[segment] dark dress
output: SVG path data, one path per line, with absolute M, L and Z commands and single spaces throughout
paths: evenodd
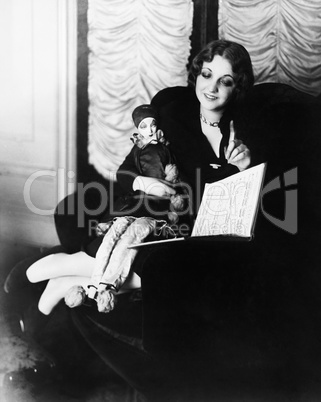
M 190 235 L 199 206 L 205 183 L 215 182 L 238 172 L 235 166 L 228 164 L 224 156 L 224 148 L 228 145 L 230 120 L 237 118 L 234 122 L 238 134 L 238 138 L 242 140 L 243 120 L 237 117 L 232 107 L 227 110 L 219 124 L 223 136 L 220 146 L 220 154 L 218 158 L 201 129 L 200 114 L 200 105 L 193 88 L 185 87 L 163 89 L 151 102 L 158 108 L 159 116 L 159 127 L 164 133 L 165 138 L 169 143 L 168 147 L 162 144 L 150 145 L 142 150 L 134 146 L 117 171 L 117 180 L 124 193 L 116 202 L 115 208 L 104 216 L 102 221 L 107 221 L 116 216 L 124 215 L 141 216 L 152 216 L 158 219 L 166 220 L 169 207 L 169 202 L 156 197 L 147 195 L 140 191 L 132 191 L 134 179 L 140 175 L 164 179 L 164 168 L 167 163 L 176 163 L 179 173 L 182 186 L 188 195 L 190 207 L 184 208 L 184 216 L 180 216 L 179 224 L 184 225 L 183 231 L 185 235 Z M 101 237 L 88 242 L 84 249 L 89 255 L 94 256 L 101 242 Z M 167 97 L 171 99 L 173 89 L 175 95 L 173 100 L 169 100 L 164 105 L 160 105 Z M 216 164 L 222 166 L 215 170 L 210 164 Z M 178 227 L 177 232 L 182 232 Z

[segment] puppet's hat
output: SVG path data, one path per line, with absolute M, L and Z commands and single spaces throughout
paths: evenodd
M 157 112 L 155 108 L 152 105 L 148 104 L 144 104 L 135 108 L 132 114 L 132 118 L 135 125 L 138 129 L 138 126 L 142 120 L 148 117 L 151 117 L 157 120 Z

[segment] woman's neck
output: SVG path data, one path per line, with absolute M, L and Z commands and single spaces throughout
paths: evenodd
M 205 110 L 204 112 L 202 108 L 200 108 L 200 116 L 202 131 L 207 138 L 214 152 L 219 159 L 220 155 L 220 145 L 222 138 L 222 134 L 219 127 L 219 123 L 224 112 L 217 112 Z
M 200 111 L 201 115 L 210 123 L 219 123 L 223 115 L 223 111 L 215 111 L 203 110 L 202 106 L 200 109 Z

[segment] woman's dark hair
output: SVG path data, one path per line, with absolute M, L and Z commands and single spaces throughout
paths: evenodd
M 211 62 L 216 55 L 222 56 L 231 63 L 233 73 L 235 74 L 236 88 L 236 101 L 243 97 L 248 90 L 254 85 L 254 75 L 251 61 L 248 51 L 241 45 L 232 41 L 222 40 L 216 40 L 207 44 L 195 57 L 192 62 L 190 69 L 190 82 L 195 85 L 197 76 L 200 75 L 204 62 Z

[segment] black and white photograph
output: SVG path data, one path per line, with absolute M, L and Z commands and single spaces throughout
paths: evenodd
M 0 71 L 0 402 L 316 402 L 321 400 L 321 6 L 320 0 L 0 0 L 1 61 Z

